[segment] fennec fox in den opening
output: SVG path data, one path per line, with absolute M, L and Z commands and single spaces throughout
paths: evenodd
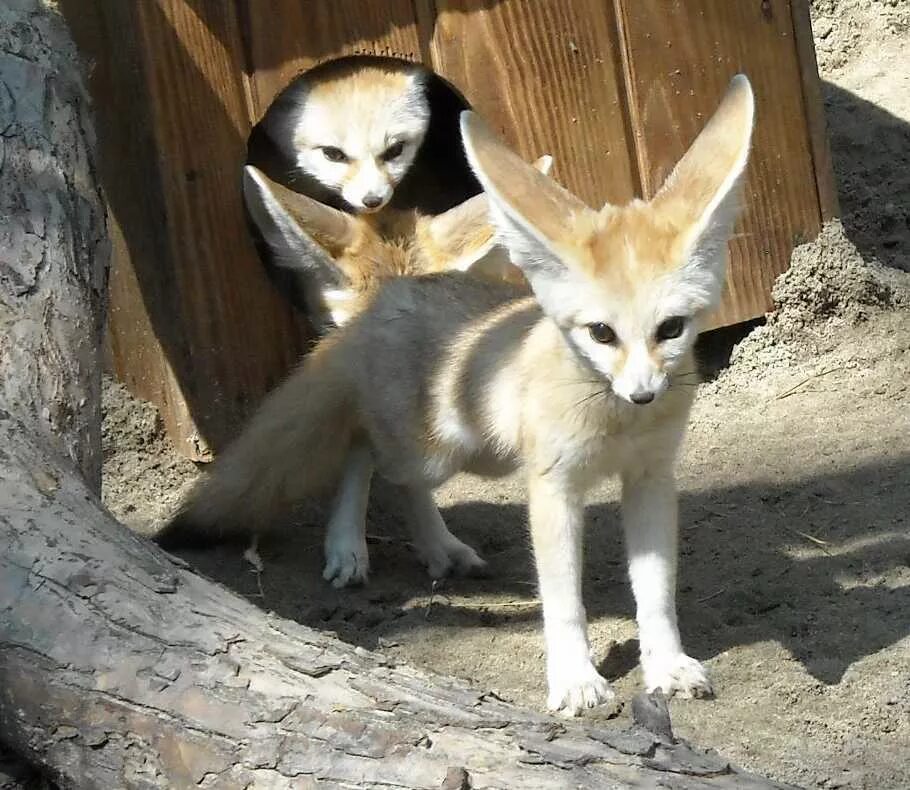
M 424 66 L 389 57 L 358 55 L 327 61 L 301 74 L 280 93 L 250 136 L 246 161 L 281 185 L 348 213 L 373 215 L 381 232 L 389 214 L 416 211 L 423 215 L 436 215 L 451 209 L 483 191 L 467 162 L 461 141 L 458 115 L 470 105 L 453 86 Z M 306 279 L 282 264 L 254 221 L 251 228 L 256 246 L 269 278 L 294 307 L 306 314 L 313 300 Z
M 279 94 L 251 135 L 247 162 L 288 187 L 351 213 L 375 213 L 388 206 L 399 209 L 416 209 L 423 214 L 439 214 L 482 191 L 468 165 L 460 141 L 458 114 L 471 106 L 451 84 L 421 65 L 389 57 L 354 55 L 325 62 L 300 75 Z
M 517 298 L 509 290 L 456 274 L 396 278 L 385 284 L 365 310 L 325 338 L 287 382 L 275 391 L 167 530 L 173 534 L 265 527 L 283 507 L 336 480 L 350 447 L 361 442 L 379 473 L 407 490 L 415 545 L 422 556 L 442 569 L 471 570 L 483 561 L 447 529 L 433 501 L 431 490 L 460 470 L 495 476 L 524 465 L 529 487 L 530 526 L 543 609 L 550 707 L 573 715 L 613 696 L 591 661 L 581 589 L 584 494 L 607 475 L 618 474 L 622 483 L 622 511 L 646 687 L 696 697 L 712 691 L 705 669 L 682 650 L 675 609 L 677 509 L 673 467 L 693 395 L 687 376 L 695 369 L 692 350 L 700 320 L 720 299 L 741 178 L 748 158 L 755 102 L 747 78 L 735 77 L 720 107 L 653 199 L 594 210 L 519 159 L 471 113 L 462 120 L 468 157 L 487 193 L 497 234 L 532 285 L 533 297 Z

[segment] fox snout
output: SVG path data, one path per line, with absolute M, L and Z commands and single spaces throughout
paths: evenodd
M 369 193 L 363 197 L 362 202 L 366 208 L 374 210 L 380 208 L 386 202 L 387 198 L 373 193 Z
M 612 378 L 612 388 L 614 393 L 623 400 L 638 405 L 647 405 L 659 397 L 668 387 L 669 379 L 661 360 L 656 359 L 646 346 L 634 348 L 626 355 L 622 365 Z
M 388 173 L 374 161 L 365 161 L 344 185 L 342 191 L 342 196 L 346 202 L 359 211 L 367 213 L 377 211 L 385 206 L 392 197 L 394 190 L 394 185 Z

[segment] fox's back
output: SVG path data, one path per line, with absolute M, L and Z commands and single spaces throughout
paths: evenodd
M 490 344 L 519 346 L 523 335 L 542 318 L 540 308 L 526 293 L 511 284 L 486 282 L 460 272 L 397 278 L 383 286 L 368 308 L 337 332 L 346 357 L 345 363 L 359 398 L 358 413 L 376 451 L 380 470 L 397 470 L 406 478 L 416 471 L 402 466 L 423 462 L 434 433 L 432 414 L 440 381 L 457 370 L 465 376 L 464 386 L 485 377 L 476 367 L 495 367 L 498 354 L 508 353 L 508 349 L 481 348 Z M 514 325 L 514 332 L 486 331 L 500 317 Z M 453 357 L 458 357 L 463 364 L 453 365 Z M 465 400 L 472 400 L 466 389 Z
M 492 316 L 518 302 L 525 304 L 539 318 L 540 310 L 526 292 L 511 284 L 492 282 L 458 272 L 399 277 L 385 283 L 362 314 L 352 321 L 349 329 L 352 345 L 373 375 L 373 383 L 380 386 L 385 382 L 395 382 L 395 377 L 389 375 L 389 370 L 397 370 L 405 380 L 427 381 L 454 346 L 466 342 Z

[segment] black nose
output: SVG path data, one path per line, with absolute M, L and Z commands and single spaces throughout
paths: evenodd
M 363 198 L 363 204 L 368 208 L 376 208 L 380 206 L 383 202 L 381 197 L 370 195 L 368 195 Z
M 641 405 L 649 403 L 653 401 L 655 396 L 652 391 L 638 391 L 631 394 L 630 398 L 633 403 Z

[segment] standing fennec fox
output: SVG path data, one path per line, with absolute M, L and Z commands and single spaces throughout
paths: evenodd
M 395 212 L 383 220 L 347 214 L 275 183 L 253 166 L 244 168 L 244 198 L 252 220 L 276 263 L 294 273 L 304 288 L 308 318 L 320 332 L 345 324 L 365 307 L 383 283 L 394 277 L 449 271 L 470 271 L 473 276 L 491 281 L 526 285 L 519 271 L 513 267 L 495 242 L 486 196 L 482 193 L 437 216 L 423 216 L 414 211 Z M 366 581 L 369 571 L 365 516 L 373 470 L 368 448 L 356 442 L 347 454 L 326 536 L 324 577 L 338 587 Z M 447 571 L 447 557 L 435 557 L 431 552 L 424 556 L 432 575 Z M 544 155 L 533 166 L 547 173 L 553 159 Z
M 481 562 L 475 553 L 447 531 L 430 491 L 460 470 L 496 476 L 523 465 L 528 476 L 531 530 L 543 606 L 550 707 L 575 714 L 613 696 L 591 661 L 581 590 L 584 493 L 609 474 L 622 479 L 622 509 L 646 687 L 696 697 L 712 691 L 704 668 L 682 650 L 675 612 L 677 509 L 673 467 L 692 399 L 692 387 L 678 386 L 694 368 L 692 348 L 701 318 L 718 302 L 753 122 L 753 95 L 747 78 L 737 76 L 716 113 L 653 199 L 594 211 L 513 154 L 472 113 L 461 121 L 468 157 L 487 194 L 499 237 L 531 284 L 535 296 L 523 298 L 459 274 L 397 279 L 385 285 L 367 308 L 320 344 L 295 375 L 269 397 L 242 437 L 217 464 L 215 472 L 194 493 L 168 531 L 212 531 L 265 524 L 276 511 L 335 478 L 351 443 L 365 443 L 379 472 L 408 491 L 416 546 L 466 570 Z

